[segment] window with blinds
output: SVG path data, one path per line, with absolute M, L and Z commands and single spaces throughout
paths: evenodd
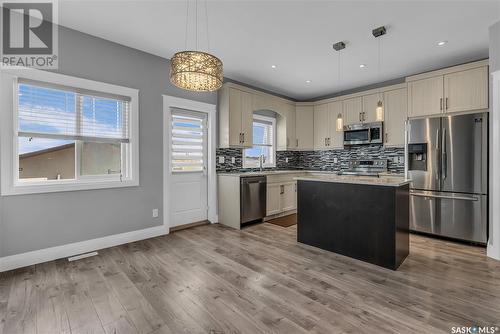
M 130 98 L 92 91 L 31 81 L 18 80 L 17 131 L 19 175 L 18 180 L 26 182 L 54 180 L 62 180 L 115 175 L 121 178 L 126 168 L 126 157 L 130 140 L 129 135 L 129 120 Z
M 172 112 L 171 125 L 171 166 L 172 172 L 199 172 L 205 170 L 206 158 L 206 154 L 205 150 L 206 144 L 206 119 L 202 114 L 198 115 L 194 113 L 177 110 Z
M 275 118 L 267 117 L 258 115 L 254 115 L 253 126 L 253 147 L 249 149 L 245 149 L 243 163 L 244 168 L 259 168 L 262 163 L 262 167 L 275 167 L 275 136 L 276 122 Z

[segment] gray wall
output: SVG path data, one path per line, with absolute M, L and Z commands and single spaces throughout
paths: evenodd
M 500 21 L 490 27 L 490 47 L 489 51 L 490 67 L 491 72 L 494 72 L 500 70 Z
M 169 60 L 62 27 L 59 31 L 59 72 L 65 74 L 139 89 L 140 137 L 140 187 L 124 188 L 0 197 L 0 256 L 6 256 L 44 248 L 162 225 L 162 138 L 163 134 L 162 93 L 216 104 L 217 96 L 212 93 L 190 93 L 173 87 L 169 81 Z M 152 208 L 160 209 L 160 218 L 152 218 Z

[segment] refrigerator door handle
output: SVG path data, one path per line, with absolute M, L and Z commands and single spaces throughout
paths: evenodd
M 442 176 L 443 182 L 447 177 L 447 151 L 446 146 L 447 148 L 446 132 L 446 128 L 443 129 L 442 144 Z
M 436 180 L 440 181 L 442 170 L 441 172 L 442 164 L 440 163 L 441 155 L 441 151 L 440 130 L 439 127 L 436 131 L 436 162 L 439 164 L 437 168 L 435 176 Z
M 475 201 L 479 201 L 479 197 L 475 196 L 463 196 L 443 195 L 438 195 L 422 192 L 420 192 L 410 191 L 410 195 L 420 197 L 435 198 L 447 199 L 456 200 Z

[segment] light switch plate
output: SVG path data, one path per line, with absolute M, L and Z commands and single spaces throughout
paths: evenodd
M 154 218 L 158 218 L 159 213 L 158 209 L 153 209 L 152 212 L 152 217 Z
M 219 156 L 219 160 L 218 158 L 219 164 L 221 164 L 225 163 L 225 157 L 223 156 Z
M 286 163 L 290 162 L 289 161 L 288 157 L 286 157 L 285 160 Z
M 231 163 L 234 164 L 235 162 L 235 157 L 232 157 L 231 159 Z
M 334 163 L 338 163 L 338 158 L 336 157 L 334 157 Z

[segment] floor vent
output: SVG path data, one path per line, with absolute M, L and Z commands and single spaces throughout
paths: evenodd
M 90 252 L 88 253 L 82 254 L 71 257 L 68 258 L 68 261 L 74 261 L 90 257 L 99 255 L 98 254 L 98 252 Z

